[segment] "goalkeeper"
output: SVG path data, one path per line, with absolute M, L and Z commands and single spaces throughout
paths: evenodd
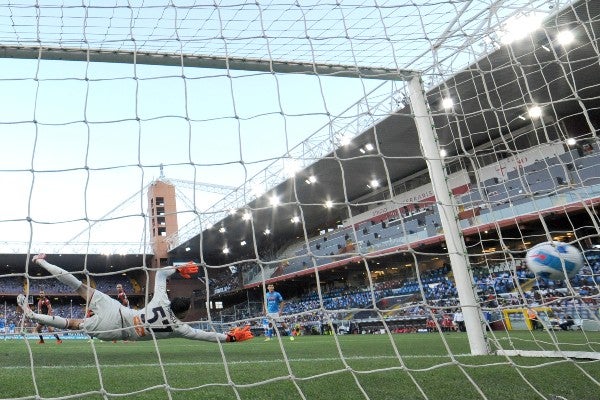
M 82 330 L 92 337 L 107 341 L 114 340 L 128 340 L 132 341 L 171 338 L 182 338 L 215 342 L 231 342 L 247 340 L 253 338 L 248 326 L 241 328 L 235 328 L 225 334 L 196 329 L 182 322 L 190 306 L 190 298 L 177 297 L 170 301 L 166 289 L 167 278 L 177 270 L 185 279 L 199 270 L 193 262 L 177 268 L 167 267 L 160 269 L 156 272 L 153 299 L 142 309 L 136 310 L 125 307 L 118 301 L 99 291 L 84 284 L 67 271 L 46 261 L 46 254 L 40 254 L 33 257 L 32 261 L 48 271 L 61 282 L 74 290 L 87 301 L 89 310 L 94 314 L 83 319 L 68 319 L 60 317 L 35 313 L 28 306 L 26 297 L 21 293 L 17 298 L 17 303 L 22 309 L 26 317 L 41 324 L 61 329 Z

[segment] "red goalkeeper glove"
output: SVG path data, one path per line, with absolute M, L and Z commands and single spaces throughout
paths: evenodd
M 190 279 L 191 278 L 191 274 L 194 274 L 198 272 L 198 267 L 195 263 L 191 262 L 188 262 L 188 263 L 178 268 L 177 269 L 177 270 L 182 277 L 186 279 Z
M 234 328 L 231 330 L 226 334 L 227 338 L 226 339 L 227 342 L 239 342 L 251 339 L 254 337 L 251 331 L 250 330 L 250 326 L 248 325 L 243 328 Z

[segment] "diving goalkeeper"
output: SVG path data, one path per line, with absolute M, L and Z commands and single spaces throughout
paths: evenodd
M 215 342 L 230 342 L 243 341 L 253 338 L 248 326 L 241 328 L 235 328 L 224 334 L 196 329 L 181 321 L 188 312 L 190 305 L 190 298 L 179 297 L 169 300 L 166 289 L 167 278 L 177 270 L 185 279 L 199 270 L 192 262 L 179 267 L 165 267 L 156 272 L 153 299 L 142 309 L 136 310 L 125 307 L 118 301 L 99 291 L 84 284 L 67 271 L 46 261 L 46 254 L 40 254 L 33 257 L 32 261 L 48 271 L 61 282 L 71 288 L 87 301 L 89 310 L 94 314 L 83 319 L 69 319 L 56 316 L 35 313 L 29 308 L 26 297 L 21 293 L 17 298 L 17 303 L 27 318 L 41 324 L 61 329 L 82 330 L 92 337 L 107 341 L 114 340 L 127 340 L 132 341 L 171 338 L 182 338 Z

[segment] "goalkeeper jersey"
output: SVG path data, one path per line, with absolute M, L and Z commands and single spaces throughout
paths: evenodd
M 88 307 L 93 311 L 94 315 L 84 320 L 84 329 L 90 336 L 103 340 L 151 340 L 155 337 L 159 339 L 175 337 L 216 342 L 226 340 L 226 334 L 205 331 L 193 328 L 179 320 L 172 312 L 166 290 L 166 278 L 174 273 L 175 269 L 170 268 L 158 270 L 155 277 L 154 296 L 144 309 L 136 310 L 125 307 L 116 300 L 99 291 L 95 291 Z

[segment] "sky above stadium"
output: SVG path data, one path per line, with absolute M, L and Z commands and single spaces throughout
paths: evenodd
M 327 113 L 337 116 L 381 82 L 342 78 L 320 78 L 303 75 L 283 76 L 253 73 L 239 73 L 229 77 L 224 70 L 186 69 L 182 80 L 182 68 L 116 64 L 1 59 L 0 100 L 2 115 L 0 122 L 0 179 L 4 195 L 0 200 L 1 218 L 0 241 L 17 242 L 68 242 L 89 226 L 85 219 L 118 218 L 95 226 L 90 237 L 86 233 L 75 240 L 97 242 L 144 241 L 141 218 L 128 216 L 146 212 L 146 197 L 136 195 L 149 183 L 159 177 L 161 164 L 166 178 L 238 187 L 330 121 Z M 199 192 L 188 196 L 201 211 L 219 199 L 218 195 Z

